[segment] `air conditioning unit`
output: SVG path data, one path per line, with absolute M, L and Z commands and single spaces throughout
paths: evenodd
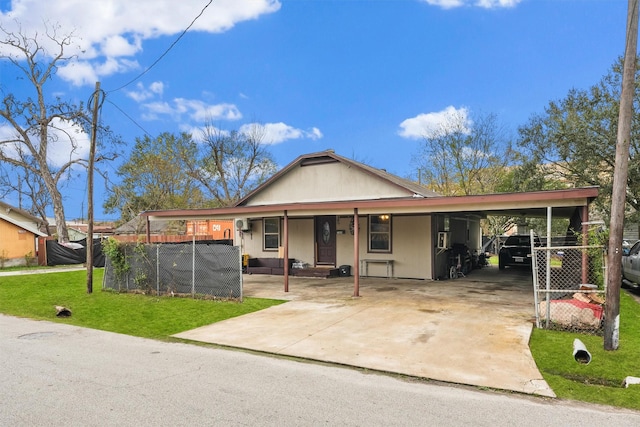
M 236 220 L 236 228 L 242 231 L 248 231 L 251 229 L 251 225 L 248 219 L 249 218 L 242 218 Z
M 437 247 L 439 249 L 448 249 L 449 247 L 449 233 L 447 232 L 438 232 Z

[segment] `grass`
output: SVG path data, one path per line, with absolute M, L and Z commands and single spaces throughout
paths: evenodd
M 183 298 L 158 297 L 102 291 L 101 286 L 104 269 L 95 269 L 93 291 L 92 295 L 86 292 L 86 271 L 79 271 L 11 276 L 0 277 L 0 313 L 21 317 L 52 321 L 142 337 L 164 340 L 170 340 L 173 334 L 263 309 L 284 302 L 276 300 L 245 298 L 243 302 L 203 300 Z M 72 310 L 72 316 L 67 318 L 57 318 L 55 306 L 63 306 Z
M 625 292 L 621 292 L 619 349 L 612 351 L 604 351 L 602 337 L 563 332 L 534 329 L 530 342 L 530 347 L 538 367 L 544 378 L 559 398 L 576 400 L 640 410 L 640 385 L 632 385 L 627 388 L 622 387 L 625 376 L 640 377 L 640 304 Z M 585 345 L 592 357 L 591 361 L 588 365 L 577 363 L 572 356 L 574 338 L 580 339 Z

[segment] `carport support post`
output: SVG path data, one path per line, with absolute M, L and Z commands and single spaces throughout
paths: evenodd
M 589 243 L 588 236 L 589 231 L 588 226 L 589 219 L 588 206 L 582 206 L 582 231 L 582 246 L 586 247 Z M 588 280 L 588 252 L 585 248 L 582 251 L 582 279 L 581 283 L 586 284 Z
M 288 231 L 288 213 L 286 209 L 284 212 L 284 224 L 283 226 L 284 230 L 283 234 L 284 234 L 283 238 L 284 242 L 283 249 L 283 253 L 284 261 L 283 259 L 284 267 L 284 292 L 289 292 L 289 280 L 288 245 L 288 239 L 289 235 Z
M 551 259 L 551 254 L 550 250 L 551 246 L 552 214 L 552 207 L 547 207 L 547 241 L 546 260 L 546 307 L 547 311 L 546 316 L 546 321 L 545 328 L 549 330 L 551 304 L 550 281 L 551 271 L 551 267 L 550 263 Z
M 359 224 L 358 209 L 354 208 L 353 224 L 354 247 L 354 297 L 359 297 L 359 279 L 360 275 L 359 270 Z

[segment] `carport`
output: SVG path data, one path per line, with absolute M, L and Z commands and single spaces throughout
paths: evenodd
M 586 239 L 586 225 L 589 220 L 589 204 L 598 194 L 598 187 L 588 187 L 560 190 L 448 197 L 438 196 L 370 199 L 363 200 L 311 201 L 259 204 L 240 204 L 228 208 L 149 211 L 141 214 L 147 220 L 147 237 L 149 238 L 150 222 L 154 220 L 185 220 L 251 218 L 278 218 L 282 225 L 281 236 L 281 258 L 288 260 L 291 254 L 291 220 L 322 217 L 350 218 L 352 224 L 360 224 L 361 217 L 376 215 L 390 215 L 396 218 L 420 217 L 429 218 L 428 233 L 422 237 L 426 263 L 430 276 L 421 278 L 438 279 L 438 241 L 441 233 L 449 233 L 453 236 L 458 230 L 448 230 L 441 225 L 440 219 L 450 217 L 483 218 L 489 215 L 507 215 L 531 217 L 547 217 L 549 224 L 552 217 L 573 218 L 574 229 L 583 231 Z M 352 227 L 352 233 L 353 296 L 360 296 L 361 262 L 363 255 L 368 256 L 368 248 L 361 248 L 361 232 L 359 227 Z M 413 242 L 416 238 L 409 230 L 389 254 L 374 254 L 376 260 L 400 261 L 398 253 L 405 242 Z M 290 264 L 285 262 L 282 280 L 284 292 L 289 292 L 290 274 Z M 479 237 L 471 236 L 468 228 L 462 233 L 467 242 Z

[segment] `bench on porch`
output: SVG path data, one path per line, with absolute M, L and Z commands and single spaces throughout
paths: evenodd
M 259 274 L 282 275 L 284 274 L 284 258 L 249 258 L 248 261 L 246 271 L 249 274 Z M 291 271 L 295 259 L 289 258 L 289 271 Z
M 360 276 L 368 276 L 368 270 L 369 264 L 376 263 L 382 264 L 386 264 L 386 278 L 392 278 L 394 273 L 393 270 L 394 264 L 394 260 L 390 259 L 360 259 Z

